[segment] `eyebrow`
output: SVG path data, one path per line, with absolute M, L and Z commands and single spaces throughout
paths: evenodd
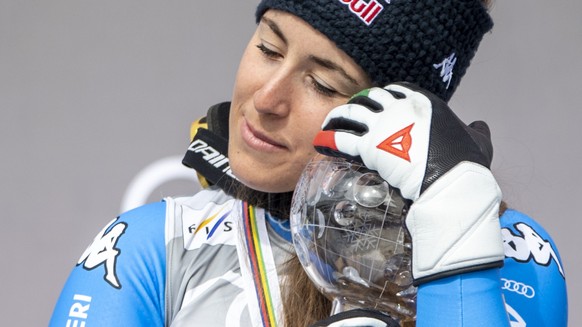
M 315 56 L 316 55 L 310 55 L 309 58 L 311 61 L 327 69 L 336 71 L 338 72 L 351 83 L 359 87 L 358 81 L 347 73 L 343 68 L 334 62 L 330 60 Z M 273 32 L 275 34 L 283 41 L 285 45 L 288 45 L 288 41 L 287 39 L 277 24 L 277 23 L 270 19 L 263 16 L 261 19 Z
M 273 32 L 274 33 L 287 45 L 288 43 L 287 39 L 282 32 L 279 27 L 274 21 L 269 19 L 264 16 L 260 19 L 265 23 L 266 23 Z

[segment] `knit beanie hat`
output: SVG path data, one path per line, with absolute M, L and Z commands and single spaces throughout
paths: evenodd
M 493 23 L 485 7 L 480 0 L 263 0 L 259 3 L 256 13 L 257 23 L 268 8 L 277 9 L 294 14 L 325 35 L 354 60 L 369 76 L 376 86 L 384 86 L 390 83 L 402 81 L 414 83 L 447 101 L 453 94 L 472 59 L 484 34 L 492 28 Z

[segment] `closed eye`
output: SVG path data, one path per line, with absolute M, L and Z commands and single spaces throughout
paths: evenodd
M 328 97 L 332 97 L 339 94 L 336 90 L 330 88 L 325 86 L 317 81 L 316 79 L 312 77 L 311 79 L 311 83 L 316 92 Z
M 262 53 L 265 56 L 272 59 L 280 58 L 283 56 L 277 52 L 272 50 L 267 47 L 262 43 L 259 44 L 256 45 L 256 46 Z

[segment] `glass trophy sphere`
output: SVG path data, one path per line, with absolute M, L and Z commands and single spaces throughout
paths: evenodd
M 319 155 L 306 166 L 294 193 L 291 212 L 291 229 L 295 248 L 300 261 L 308 275 L 321 292 L 333 301 L 332 315 L 349 308 L 370 308 L 385 312 L 402 322 L 414 320 L 416 313 L 416 288 L 412 285 L 411 264 L 411 242 L 403 221 L 410 202 L 402 198 L 398 190 L 390 186 L 376 172 L 368 170 L 364 166 L 341 159 Z

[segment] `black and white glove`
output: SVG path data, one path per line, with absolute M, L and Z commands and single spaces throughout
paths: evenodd
M 309 327 L 399 327 L 400 325 L 390 317 L 377 311 L 368 309 L 354 309 L 336 314 L 318 322 Z
M 498 212 L 502 194 L 489 168 L 491 162 L 492 150 L 488 126 L 483 122 L 476 122 L 467 126 L 453 113 L 446 103 L 427 91 L 408 83 L 397 83 L 381 88 L 371 88 L 356 95 L 347 104 L 336 108 L 329 113 L 320 132 L 314 141 L 315 148 L 323 154 L 344 157 L 361 162 L 370 169 L 375 170 L 391 185 L 399 189 L 404 197 L 414 201 L 406 217 L 406 225 L 412 239 L 412 271 L 415 284 L 459 273 L 502 266 L 504 255 Z

